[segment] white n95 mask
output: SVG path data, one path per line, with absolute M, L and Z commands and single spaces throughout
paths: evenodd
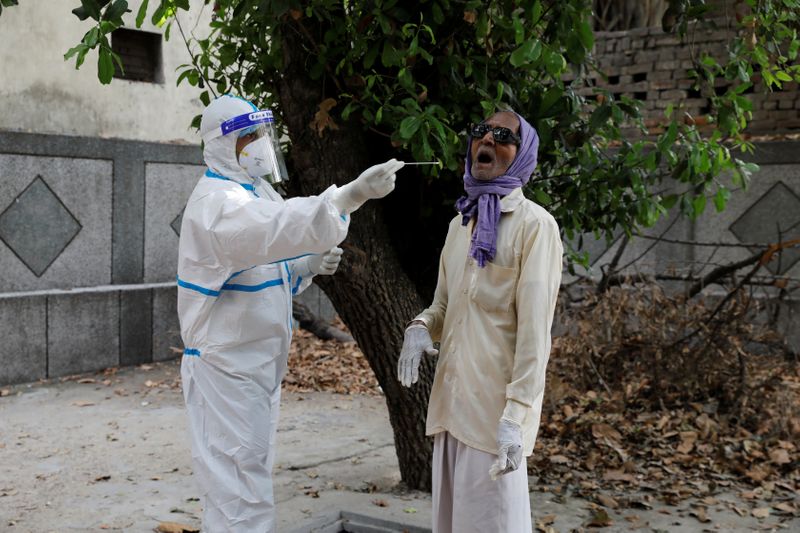
M 255 140 L 248 144 L 241 150 L 238 158 L 240 166 L 245 170 L 250 177 L 257 178 L 273 173 L 275 167 L 275 163 L 270 142 L 266 135 Z

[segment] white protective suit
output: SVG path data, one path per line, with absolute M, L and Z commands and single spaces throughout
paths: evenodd
M 195 187 L 185 209 L 180 235 L 178 273 L 178 312 L 185 349 L 181 369 L 184 396 L 189 418 L 194 473 L 202 489 L 204 512 L 204 532 L 272 532 L 276 529 L 271 473 L 273 464 L 280 397 L 280 385 L 286 369 L 292 326 L 292 295 L 306 288 L 311 278 L 306 255 L 324 253 L 345 239 L 350 220 L 330 203 L 330 189 L 318 197 L 282 199 L 266 181 L 249 177 L 236 162 L 236 132 L 212 139 L 203 148 L 208 170 Z M 230 118 L 256 109 L 252 104 L 236 97 L 224 96 L 212 102 L 203 114 L 202 135 Z

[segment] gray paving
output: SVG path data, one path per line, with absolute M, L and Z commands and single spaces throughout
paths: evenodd
M 199 527 L 201 513 L 198 490 L 194 484 L 176 360 L 106 373 L 87 374 L 73 379 L 4 387 L 0 403 L 0 531 L 19 532 L 117 531 L 148 532 L 164 520 Z M 382 397 L 349 396 L 326 393 L 284 393 L 279 427 L 275 485 L 280 532 L 401 531 L 392 524 L 404 524 L 407 531 L 422 532 L 430 527 L 431 503 L 429 494 L 402 490 L 386 408 Z M 749 531 L 779 526 L 779 518 L 775 513 L 762 520 L 733 513 L 726 501 L 748 510 L 754 505 L 738 500 L 735 494 L 716 494 L 719 505 L 709 505 L 706 524 L 690 514 L 698 500 L 687 499 L 678 508 L 659 505 L 657 495 L 628 495 L 634 500 L 650 500 L 651 508 L 607 510 L 613 524 L 602 531 Z M 584 526 L 596 512 L 596 504 L 550 490 L 531 492 L 532 508 L 542 531 L 570 531 Z M 785 531 L 800 530 L 800 519 L 782 524 Z

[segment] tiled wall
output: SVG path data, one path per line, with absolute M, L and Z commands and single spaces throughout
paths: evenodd
M 5 341 L 0 344 L 0 383 L 21 382 L 175 357 L 172 347 L 181 348 L 175 305 L 176 291 L 174 285 L 178 236 L 169 224 L 179 214 L 204 167 L 199 147 L 118 140 L 0 132 L 0 332 Z
M 175 358 L 182 346 L 177 318 L 175 282 L 180 221 L 185 203 L 205 168 L 199 147 L 80 137 L 0 132 L 0 339 L 0 384 L 30 381 L 118 366 Z M 314 285 L 297 297 L 322 317 L 331 321 L 336 314 L 324 294 Z

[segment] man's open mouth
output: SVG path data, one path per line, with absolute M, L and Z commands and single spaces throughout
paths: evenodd
M 476 162 L 480 164 L 489 164 L 493 163 L 494 159 L 494 155 L 489 148 L 481 147 L 477 153 Z

